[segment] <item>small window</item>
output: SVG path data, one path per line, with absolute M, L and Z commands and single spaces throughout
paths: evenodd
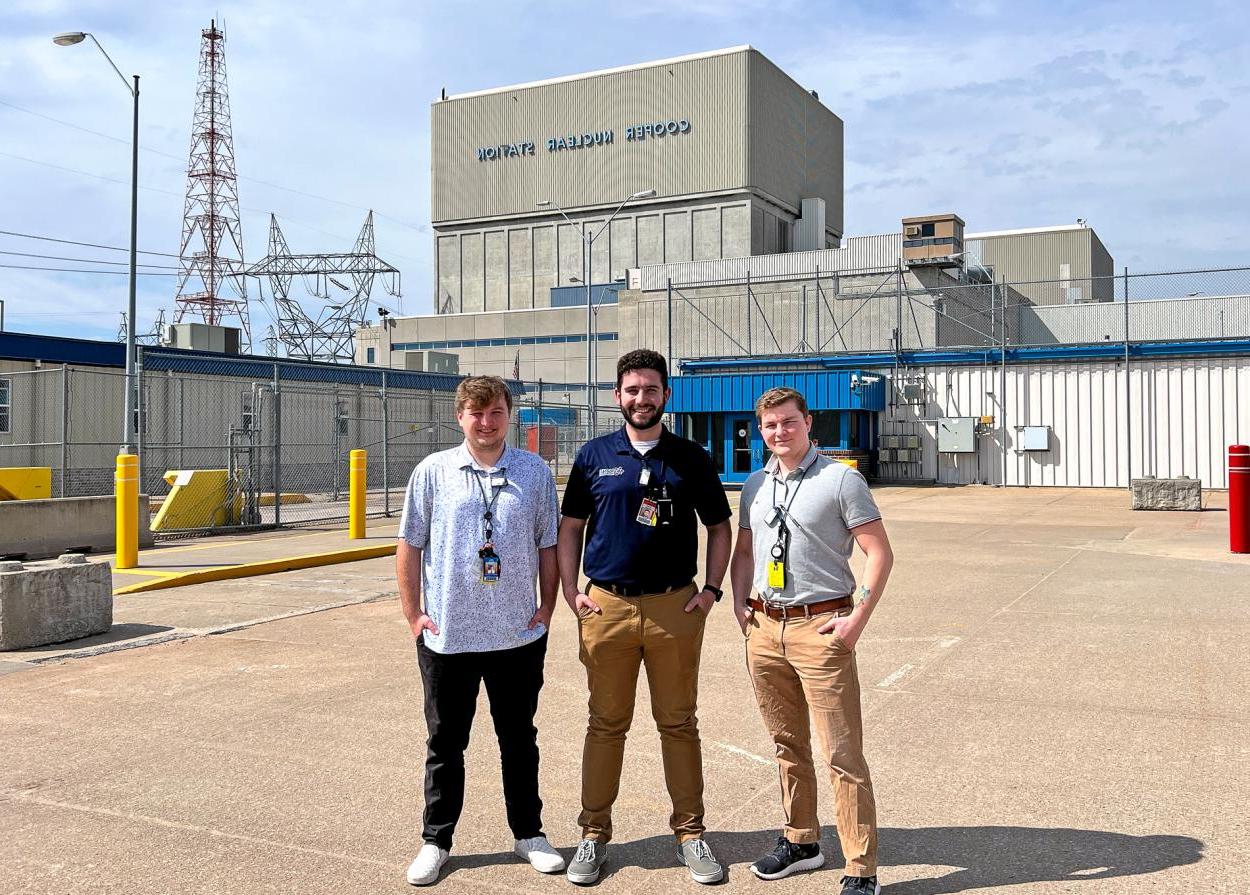
M 375 364 L 376 350 L 373 346 L 366 349 L 366 363 L 371 365 Z
M 921 224 L 921 237 L 933 237 L 935 234 L 935 224 L 931 222 Z
M 0 379 L 0 433 L 10 433 L 10 413 L 11 393 L 10 388 L 11 380 L 7 379 Z

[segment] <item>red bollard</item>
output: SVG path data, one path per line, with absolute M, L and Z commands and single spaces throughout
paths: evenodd
M 1232 553 L 1250 554 L 1250 445 L 1231 445 L 1229 449 L 1228 463 L 1229 483 L 1229 505 L 1230 549 Z

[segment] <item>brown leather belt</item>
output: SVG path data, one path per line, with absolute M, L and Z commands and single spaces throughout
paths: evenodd
M 754 610 L 765 614 L 770 618 L 778 620 L 785 620 L 795 618 L 806 618 L 822 614 L 853 608 L 853 600 L 850 596 L 846 596 L 812 603 L 786 607 L 766 603 L 754 597 L 747 599 L 747 605 Z

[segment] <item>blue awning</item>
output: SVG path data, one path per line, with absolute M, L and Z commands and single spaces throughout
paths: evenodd
M 803 394 L 810 410 L 852 410 L 879 411 L 886 408 L 886 380 L 881 374 L 856 371 L 788 372 L 716 374 L 710 375 L 680 375 L 669 380 L 674 393 L 667 409 L 676 413 L 710 413 L 728 411 L 752 412 L 760 395 L 773 387 L 790 387 Z

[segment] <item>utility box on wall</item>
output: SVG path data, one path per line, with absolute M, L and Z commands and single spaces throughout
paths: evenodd
M 968 417 L 942 418 L 938 420 L 938 453 L 975 453 L 975 429 L 978 418 Z
M 1044 452 L 1050 450 L 1050 426 L 1023 426 L 1021 430 L 1021 451 L 1039 451 Z

